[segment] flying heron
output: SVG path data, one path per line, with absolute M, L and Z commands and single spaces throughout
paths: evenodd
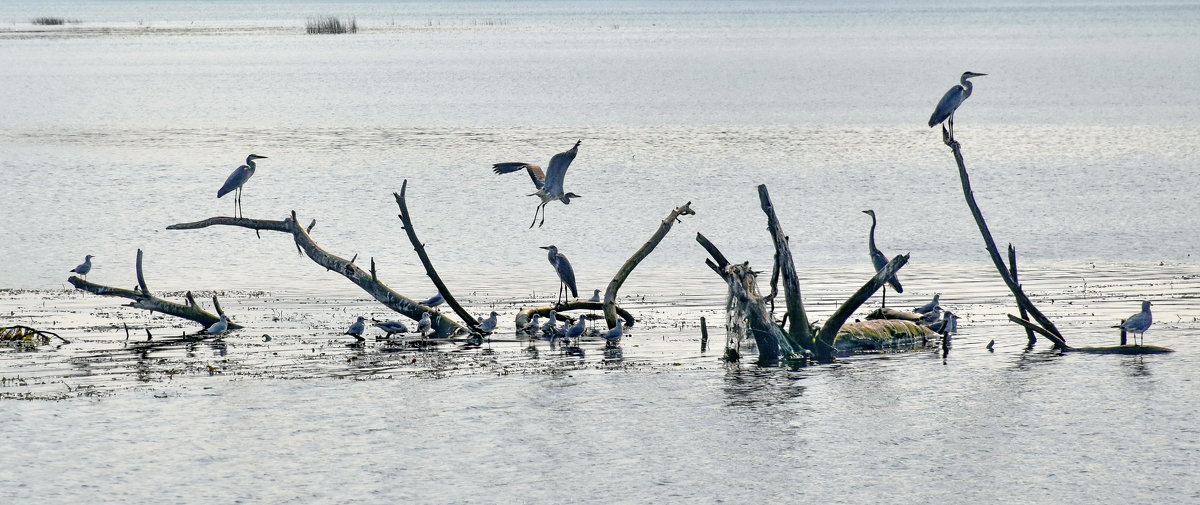
M 365 318 L 359 315 L 356 320 L 347 330 L 344 334 L 354 336 L 357 341 L 361 342 L 365 340 L 361 335 L 365 330 Z
M 239 167 L 232 172 L 217 193 L 217 197 L 220 198 L 229 193 L 236 191 L 235 196 L 235 218 L 241 211 L 241 207 L 242 187 L 250 178 L 254 174 L 256 167 L 254 160 L 259 159 L 265 159 L 268 157 L 251 154 L 246 159 L 246 164 Z
M 210 335 L 219 335 L 225 333 L 228 329 L 228 320 L 225 314 L 221 314 L 219 320 L 203 331 Z
M 86 276 L 90 271 L 92 267 L 91 259 L 96 256 L 90 255 L 86 255 L 84 262 L 69 271 L 81 275 L 86 281 Z
M 562 303 L 561 302 L 565 289 L 569 289 L 570 293 L 573 298 L 578 298 L 575 276 L 572 267 L 564 254 L 559 253 L 556 246 L 551 245 L 539 247 L 548 250 L 548 260 L 553 265 L 560 280 L 560 287 L 556 304 Z
M 553 200 L 559 200 L 566 204 L 570 204 L 571 198 L 578 198 L 582 196 L 568 192 L 564 192 L 563 183 L 566 171 L 577 154 L 579 145 L 582 141 L 578 141 L 570 150 L 557 154 L 552 157 L 548 166 L 548 174 L 544 174 L 540 166 L 522 162 L 513 162 L 497 163 L 493 165 L 493 171 L 497 174 L 503 174 L 525 169 L 532 180 L 538 191 L 526 196 L 538 196 L 541 202 L 535 210 L 535 215 L 530 227 L 531 229 L 538 220 L 538 212 L 542 214 L 541 226 L 545 221 L 544 207 Z
M 1118 326 L 1128 333 L 1136 334 L 1143 337 L 1144 343 L 1144 332 L 1152 325 L 1151 301 L 1142 301 L 1142 311 L 1131 316 Z
M 935 295 L 932 301 L 920 307 L 914 309 L 913 312 L 920 314 L 926 314 L 930 312 L 934 312 L 940 309 L 939 303 L 940 293 Z
M 977 73 L 968 71 L 963 73 L 960 79 L 960 85 L 956 85 L 946 92 L 937 105 L 929 120 L 929 126 L 933 127 L 943 122 L 948 120 L 949 130 L 949 137 L 953 139 L 954 114 L 956 110 L 963 102 L 967 98 L 972 94 L 973 86 L 969 79 L 975 77 L 988 75 L 981 73 Z
M 888 261 L 886 257 L 875 245 L 875 231 L 877 223 L 875 212 L 872 210 L 865 210 L 861 212 L 869 215 L 872 220 L 869 236 L 869 251 L 872 262 L 877 272 L 882 269 L 887 265 Z M 902 293 L 903 289 L 896 276 L 893 275 L 887 279 L 887 283 L 892 286 L 897 293 Z M 886 307 L 886 285 L 883 290 L 881 306 Z

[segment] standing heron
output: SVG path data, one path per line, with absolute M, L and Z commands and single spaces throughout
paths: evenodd
M 544 207 L 553 200 L 559 200 L 566 204 L 570 204 L 571 198 L 578 198 L 582 196 L 568 192 L 564 192 L 563 183 L 566 171 L 577 154 L 581 141 L 577 141 L 575 145 L 570 150 L 557 154 L 552 157 L 548 166 L 548 173 L 544 174 L 540 166 L 522 162 L 513 162 L 497 163 L 493 165 L 493 171 L 497 174 L 503 174 L 525 169 L 535 185 L 537 192 L 526 196 L 538 196 L 541 202 L 535 210 L 535 215 L 530 229 L 538 222 L 538 212 L 542 213 L 541 227 L 545 219 Z
M 1144 343 L 1144 332 L 1152 325 L 1151 301 L 1142 301 L 1142 311 L 1131 316 L 1118 326 L 1128 333 L 1136 334 L 1143 337 Z
M 225 314 L 221 314 L 219 320 L 203 331 L 205 333 L 211 335 L 219 335 L 225 333 L 228 329 L 228 320 Z
M 564 254 L 559 253 L 555 245 L 539 247 L 548 250 L 548 260 L 554 266 L 557 275 L 560 280 L 560 287 L 556 304 L 561 303 L 565 290 L 569 289 L 570 293 L 573 298 L 578 298 L 575 276 L 572 267 Z
M 872 220 L 869 236 L 869 251 L 872 262 L 877 272 L 881 270 L 887 265 L 888 261 L 885 255 L 876 247 L 875 240 L 875 231 L 877 223 L 875 212 L 872 210 L 865 210 L 861 212 L 869 215 Z M 897 293 L 902 293 L 903 289 L 896 276 L 894 275 L 887 279 L 887 283 L 892 286 Z M 883 286 L 883 290 L 881 306 L 886 307 L 886 292 L 887 286 Z
M 960 85 L 956 85 L 946 92 L 937 105 L 929 120 L 929 125 L 931 128 L 943 122 L 948 120 L 949 130 L 949 138 L 953 139 L 954 114 L 956 110 L 972 93 L 973 86 L 969 79 L 975 77 L 988 75 L 981 73 L 977 73 L 968 71 L 963 73 L 960 79 Z
M 344 334 L 354 336 L 359 343 L 365 340 L 361 335 L 366 330 L 365 322 L 365 318 L 359 315 L 356 320 L 347 330 Z
M 246 164 L 239 167 L 232 172 L 217 193 L 217 197 L 220 198 L 229 193 L 236 191 L 235 196 L 235 218 L 241 211 L 242 187 L 250 178 L 254 174 L 256 167 L 254 160 L 259 159 L 265 159 L 268 157 L 251 154 L 246 159 Z
M 478 327 L 481 332 L 486 333 L 490 333 L 494 331 L 497 325 L 498 321 L 498 313 L 493 310 L 488 318 L 484 319 L 480 322 Z
M 95 256 L 91 255 L 86 255 L 84 262 L 69 271 L 81 275 L 86 281 L 86 276 L 90 271 L 92 267 L 91 259 Z

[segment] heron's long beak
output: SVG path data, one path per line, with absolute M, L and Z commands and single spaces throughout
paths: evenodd
M 540 246 L 540 248 L 549 250 L 550 249 L 554 246 Z

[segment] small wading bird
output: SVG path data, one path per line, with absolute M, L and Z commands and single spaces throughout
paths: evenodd
M 365 317 L 359 316 L 356 320 L 348 329 L 344 334 L 353 336 L 357 341 L 361 342 L 365 340 L 361 335 L 365 330 Z
M 548 250 L 548 260 L 554 266 L 557 275 L 560 280 L 560 287 L 556 304 L 561 303 L 565 291 L 569 289 L 572 298 L 578 298 L 575 277 L 572 267 L 564 254 L 559 253 L 555 245 L 539 247 Z
M 960 85 L 957 85 L 948 90 L 937 105 L 929 120 L 929 125 L 931 128 L 943 122 L 948 120 L 948 135 L 950 139 L 953 139 L 954 114 L 956 110 L 963 102 L 967 98 L 971 95 L 973 89 L 973 85 L 968 79 L 975 77 L 988 75 L 981 73 L 977 73 L 968 71 L 963 73 L 960 79 Z
M 498 320 L 498 314 L 496 311 L 492 311 L 489 317 L 481 321 L 479 325 L 479 330 L 484 333 L 490 333 L 494 331 L 496 327 Z
M 88 273 L 92 269 L 92 264 L 91 259 L 95 256 L 91 255 L 86 255 L 84 262 L 69 271 L 81 275 L 85 280 Z
M 217 191 L 217 198 L 221 198 L 226 194 L 236 191 L 235 196 L 235 217 L 245 217 L 240 215 L 241 209 L 242 187 L 250 178 L 254 174 L 256 167 L 254 160 L 259 159 L 265 159 L 268 157 L 251 154 L 246 159 L 246 164 L 238 167 L 231 173 L 221 188 Z
M 934 312 L 940 309 L 939 303 L 940 293 L 935 295 L 932 301 L 920 307 L 914 309 L 914 312 L 920 314 L 926 314 L 930 312 Z
M 552 157 L 548 166 L 548 172 L 544 174 L 540 166 L 522 162 L 513 162 L 497 163 L 493 165 L 493 171 L 497 174 L 503 174 L 525 169 L 535 185 L 537 192 L 526 196 L 538 196 L 541 201 L 536 210 L 530 229 L 538 222 L 538 212 L 542 213 L 541 227 L 545 219 L 545 205 L 554 200 L 559 200 L 566 204 L 570 204 L 571 198 L 578 198 L 582 196 L 568 192 L 564 192 L 563 183 L 566 171 L 577 154 L 579 145 L 582 141 L 577 141 L 573 148 L 567 151 L 557 154 Z
M 861 212 L 869 215 L 872 220 L 869 236 L 869 251 L 872 262 L 877 272 L 881 270 L 887 265 L 888 261 L 886 257 L 875 245 L 875 231 L 877 222 L 875 214 L 873 210 L 865 210 Z M 888 278 L 887 283 L 892 286 L 897 293 L 902 293 L 903 289 L 896 276 L 894 275 Z M 886 285 L 883 290 L 881 306 L 886 306 Z
M 1127 332 L 1136 336 L 1142 336 L 1144 341 L 1144 332 L 1152 325 L 1151 301 L 1142 301 L 1142 311 L 1131 316 L 1119 325 L 1115 326 L 1121 328 Z
M 386 335 L 389 339 L 393 334 L 400 333 L 406 333 L 410 330 L 402 322 L 396 321 L 384 321 L 382 322 L 376 322 L 372 324 L 386 333 Z
M 225 314 L 221 314 L 219 320 L 206 329 L 205 332 L 210 335 L 219 335 L 225 333 L 228 329 L 228 320 Z

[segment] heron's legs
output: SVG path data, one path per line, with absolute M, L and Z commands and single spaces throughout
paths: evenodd
M 544 217 L 544 208 L 545 203 L 541 203 L 535 210 L 535 215 L 531 224 L 529 228 L 532 229 L 536 223 L 538 218 L 538 212 L 542 212 Z
M 954 123 L 954 115 L 953 113 L 949 116 L 948 120 L 949 128 L 949 136 L 952 141 L 954 138 L 954 127 L 953 129 Z
M 882 298 L 881 307 L 886 308 L 886 298 L 887 286 L 888 285 L 884 284 L 882 290 Z

